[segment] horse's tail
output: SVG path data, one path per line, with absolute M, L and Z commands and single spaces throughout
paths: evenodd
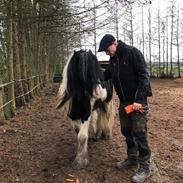
M 56 109 L 58 109 L 64 106 L 65 104 L 66 106 L 67 101 L 70 101 L 71 96 L 69 92 L 68 91 L 67 86 L 68 88 L 67 84 L 68 86 L 68 69 L 69 61 L 68 61 L 65 66 L 63 70 L 63 77 L 62 82 L 59 88 L 58 95 L 59 101 L 57 105 L 56 104 Z M 69 103 L 70 105 L 70 102 Z M 69 107 L 70 109 L 70 106 Z
M 65 95 L 61 98 L 56 106 L 56 109 L 58 109 L 64 106 L 64 105 L 70 98 L 70 94 L 69 96 L 66 92 Z

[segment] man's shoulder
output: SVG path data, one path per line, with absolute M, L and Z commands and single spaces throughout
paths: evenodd
M 130 51 L 141 52 L 139 49 L 134 46 L 130 45 L 125 43 L 120 40 L 119 39 L 119 43 L 120 47 L 122 47 L 127 50 Z
M 120 40 L 118 42 L 118 48 L 117 52 L 119 55 L 123 55 L 126 54 L 131 50 L 132 50 L 132 46 L 129 45 L 125 43 Z
M 134 52 L 139 52 L 141 51 L 137 48 L 133 46 L 129 45 L 126 44 L 125 46 L 127 50 Z

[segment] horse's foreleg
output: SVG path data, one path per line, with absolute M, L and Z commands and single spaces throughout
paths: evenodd
M 89 138 L 94 139 L 96 139 L 97 130 L 97 126 L 98 114 L 96 110 L 94 110 L 91 115 L 91 119 L 89 133 Z
M 112 128 L 114 124 L 115 112 L 115 107 L 113 101 L 112 100 L 108 103 L 107 114 L 108 124 L 110 133 L 110 137 L 112 137 Z
M 75 130 L 75 132 L 78 137 L 79 130 L 80 132 L 81 124 L 82 124 L 80 120 L 74 120 L 76 121 L 71 121 L 71 127 L 72 125 L 74 132 Z
M 81 123 L 79 132 L 77 138 L 77 143 L 78 141 L 77 148 L 77 152 L 76 157 L 74 161 L 74 166 L 75 164 L 76 168 L 84 168 L 88 163 L 88 153 L 87 149 L 88 143 L 88 130 L 89 128 L 90 116 L 87 122 L 86 120 L 84 123 Z

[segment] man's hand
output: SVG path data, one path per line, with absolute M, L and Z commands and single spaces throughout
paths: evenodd
M 133 105 L 133 109 L 136 110 L 140 110 L 142 108 L 142 104 L 134 102 Z

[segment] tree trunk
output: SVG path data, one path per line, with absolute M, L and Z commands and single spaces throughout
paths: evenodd
M 169 35 L 168 31 L 169 33 L 168 26 L 168 8 L 167 8 L 166 23 L 166 74 L 167 78 L 169 75 L 169 62 L 168 64 L 169 56 L 169 42 L 168 44 L 169 39 Z
M 173 42 L 173 38 L 174 24 L 173 26 L 174 20 L 174 6 L 172 1 L 171 14 L 171 35 L 170 50 L 170 72 L 169 76 L 172 77 L 173 77 L 173 72 L 172 74 L 173 68 L 173 64 L 172 53 L 173 49 L 172 51 Z
M 40 71 L 39 68 L 39 41 L 40 37 L 39 30 L 39 20 L 38 22 L 33 25 L 32 30 L 32 34 L 31 32 L 32 37 L 32 41 L 33 55 L 34 73 L 35 78 L 34 78 L 33 82 L 34 80 L 34 86 L 38 86 L 39 87 L 35 88 L 34 92 L 35 94 L 39 94 L 39 88 L 40 90 L 39 83 L 40 85 L 39 78 Z M 39 13 L 38 17 L 38 21 L 40 18 L 40 9 L 41 8 L 37 9 L 37 5 L 39 5 L 40 8 L 40 4 L 40 3 L 36 1 L 38 0 L 33 0 L 33 16 L 37 16 L 37 13 Z
M 115 0 L 115 16 L 116 30 L 116 38 L 118 41 L 119 37 L 119 29 L 118 16 L 118 2 L 119 1 Z
M 160 33 L 161 35 L 160 28 L 161 30 L 160 25 L 160 13 L 159 4 L 159 0 L 158 3 L 158 46 L 159 50 L 158 54 L 159 52 L 158 57 L 158 72 L 157 73 L 158 77 L 161 77 L 161 39 L 160 41 L 161 36 Z
M 33 38 L 30 26 L 28 25 L 29 24 L 25 25 L 25 55 L 27 66 L 27 78 L 31 78 L 27 80 L 28 84 L 28 90 L 30 91 L 32 90 L 34 86 L 34 82 L 35 78 L 33 78 L 35 71 L 35 66 L 33 59 L 34 61 L 33 46 Z M 30 99 L 31 97 L 32 99 L 35 94 L 35 91 L 34 90 L 30 93 L 29 94 Z
M 144 40 L 144 13 L 143 4 L 142 7 L 142 51 L 144 56 L 144 47 L 145 43 Z
M 132 10 L 132 6 L 130 6 L 130 25 L 131 27 L 130 32 L 130 36 L 131 44 L 133 47 L 133 19 Z
M 4 114 L 4 110 L 5 109 L 1 108 L 3 105 L 3 89 L 0 87 L 0 120 L 3 120 L 5 118 Z M 1 69 L 0 71 L 0 84 L 1 86 L 2 82 L 1 76 L 2 74 L 1 73 Z
M 27 67 L 25 53 L 25 34 L 24 36 L 25 31 L 23 22 L 22 17 L 20 14 L 18 25 L 20 26 L 18 26 L 19 40 L 19 55 L 21 66 L 21 73 L 22 79 L 26 79 L 25 80 L 23 83 L 23 87 L 24 93 L 25 93 L 29 92 L 28 87 L 29 89 L 27 79 Z M 29 95 L 25 95 L 25 99 L 27 103 L 28 101 L 29 103 L 30 99 Z
M 149 64 L 150 76 L 152 76 L 152 59 L 151 46 L 151 38 L 152 40 L 151 35 L 151 11 L 150 7 L 151 7 L 149 3 L 149 10 L 148 8 L 149 14 Z
M 7 7 L 8 11 L 7 18 L 7 61 L 8 73 L 8 77 L 9 81 L 13 81 L 14 79 L 13 61 L 13 39 L 12 35 L 13 33 L 12 26 L 13 28 L 12 21 L 13 23 L 12 16 L 12 3 L 10 0 L 9 7 Z M 14 84 L 9 84 L 7 88 L 7 98 L 6 96 L 7 102 L 11 101 L 7 106 L 5 110 L 6 111 L 5 114 L 6 118 L 9 118 L 13 116 L 14 115 L 14 111 L 16 107 L 15 106 L 15 101 L 13 99 L 15 98 L 14 91 Z
M 25 105 L 25 98 L 24 96 L 20 97 L 17 96 L 19 96 L 24 94 L 23 88 L 22 81 L 17 81 L 21 79 L 21 70 L 20 66 L 19 49 L 19 45 L 18 32 L 17 28 L 18 24 L 16 21 L 13 21 L 13 57 L 14 77 L 17 82 L 15 82 L 15 97 L 18 97 L 15 101 L 16 101 L 16 106 L 20 106 Z
M 165 25 L 163 25 L 163 51 L 162 49 L 163 53 L 163 63 L 162 74 L 164 78 L 165 76 Z
M 177 32 L 176 36 L 177 34 L 176 40 L 177 38 L 177 58 L 178 72 L 178 77 L 181 78 L 180 65 L 180 61 L 179 48 L 179 4 L 178 2 L 178 6 L 177 19 Z

